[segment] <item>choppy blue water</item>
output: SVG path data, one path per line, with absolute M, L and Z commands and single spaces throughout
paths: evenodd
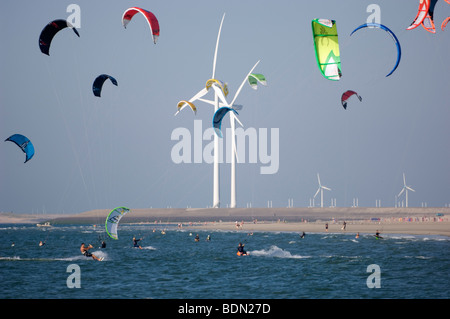
M 309 234 L 302 240 L 297 233 L 255 232 L 251 237 L 244 231 L 202 231 L 178 230 L 172 226 L 168 227 L 165 235 L 161 233 L 162 226 L 146 225 L 119 225 L 119 240 L 106 239 L 107 249 L 99 249 L 100 239 L 106 238 L 103 229 L 87 226 L 58 226 L 43 228 L 27 225 L 0 225 L 0 298 L 134 298 L 186 298 L 193 299 L 216 298 L 225 299 L 352 298 L 449 298 L 450 276 L 450 238 L 440 236 L 384 235 L 384 239 L 378 240 L 368 233 L 355 240 L 354 234 L 329 233 Z M 91 243 L 96 247 L 90 251 L 105 259 L 101 263 L 82 256 L 79 249 L 82 242 Z M 80 288 L 68 288 L 68 277 L 74 274 L 70 265 L 79 265 L 79 277 Z M 368 272 L 367 267 L 374 264 L 380 268 L 379 278 L 380 288 L 369 288 L 367 283 L 376 283 L 373 271 Z M 241 258 L 235 254 L 238 242 L 243 242 L 250 255 Z M 141 250 L 132 247 L 132 236 L 143 237 Z M 194 235 L 198 233 L 201 242 L 194 242 Z M 39 247 L 39 240 L 45 241 L 46 245 Z M 211 235 L 211 241 L 206 241 L 207 234 Z M 76 283 L 72 276 L 69 283 Z

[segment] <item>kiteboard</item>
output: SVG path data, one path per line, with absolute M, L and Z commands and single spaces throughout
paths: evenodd
M 237 256 L 247 256 L 250 254 L 248 253 L 243 253 L 238 251 L 237 254 Z

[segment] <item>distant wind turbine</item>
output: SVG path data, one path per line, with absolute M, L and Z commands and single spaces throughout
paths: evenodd
M 319 187 L 314 196 L 314 199 L 318 194 L 320 191 L 321 195 L 321 208 L 323 208 L 323 191 L 324 189 L 327 190 L 331 191 L 331 189 L 325 186 L 321 185 L 319 174 L 317 172 L 317 175 Z
M 404 191 L 405 193 L 406 208 L 407 206 L 408 208 L 408 190 L 415 192 L 415 190 L 411 188 L 412 187 L 406 185 L 406 182 L 405 175 L 403 172 L 403 177 L 404 185 L 402 189 L 398 195 L 399 198 Z

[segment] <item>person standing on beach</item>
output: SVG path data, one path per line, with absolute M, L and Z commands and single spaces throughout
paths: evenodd
M 346 223 L 344 220 L 343 225 L 341 229 L 345 231 L 346 229 Z

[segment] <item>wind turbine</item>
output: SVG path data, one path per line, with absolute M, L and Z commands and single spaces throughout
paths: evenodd
M 320 173 L 317 173 L 318 183 L 319 183 L 319 187 L 314 196 L 314 198 L 317 196 L 320 191 L 321 195 L 321 208 L 323 208 L 323 191 L 324 189 L 327 190 L 331 191 L 331 189 L 325 186 L 321 185 L 319 174 Z
M 411 188 L 412 187 L 406 185 L 406 182 L 405 175 L 403 172 L 403 177 L 404 185 L 402 189 L 398 195 L 399 198 L 400 196 L 403 192 L 405 192 L 406 206 L 407 208 L 408 206 L 408 190 L 415 192 L 415 190 Z
M 214 113 L 221 107 L 224 106 L 233 107 L 233 104 L 246 80 L 250 74 L 259 62 L 259 60 L 249 73 L 244 81 L 239 88 L 235 95 L 231 104 L 227 103 L 226 98 L 228 91 L 227 84 L 215 78 L 217 57 L 219 42 L 225 14 L 224 12 L 220 25 L 216 42 L 213 63 L 212 77 L 206 83 L 205 87 L 201 90 L 188 101 L 184 100 L 180 101 L 177 106 L 178 110 L 175 114 L 176 115 L 184 108 L 189 105 L 195 114 L 197 110 L 193 102 L 197 100 L 210 104 L 214 106 Z M 217 208 L 220 206 L 219 183 L 219 137 L 214 133 L 214 158 L 213 191 L 213 208 Z M 236 207 L 235 184 L 235 164 L 232 164 L 232 171 L 234 170 L 232 177 L 231 206 Z M 235 125 L 234 120 L 236 120 L 242 125 L 238 119 L 230 112 L 230 120 L 232 124 L 233 148 L 234 155 L 237 156 L 234 135 L 234 129 Z M 214 101 L 203 99 L 203 98 L 208 92 L 211 87 L 214 92 Z M 234 156 L 232 156 L 233 160 L 234 162 Z
M 176 115 L 184 108 L 189 105 L 196 114 L 196 108 L 193 102 L 200 99 L 207 94 L 210 88 L 212 87 L 214 91 L 214 101 L 207 101 L 214 106 L 214 112 L 219 108 L 219 99 L 223 99 L 222 104 L 227 102 L 223 100 L 228 93 L 227 85 L 216 79 L 215 80 L 215 75 L 217 56 L 220 36 L 225 14 L 224 14 L 221 21 L 216 42 L 213 64 L 212 76 L 211 79 L 206 82 L 206 87 L 201 90 L 188 101 L 184 100 L 180 101 L 177 106 L 178 110 L 175 114 Z M 220 206 L 219 187 L 219 141 L 217 136 L 215 134 L 214 139 L 214 158 L 213 191 L 213 208 L 217 208 Z
M 234 97 L 230 104 L 227 104 L 226 107 L 233 110 L 226 112 L 230 114 L 231 138 L 232 138 L 231 143 L 232 148 L 231 165 L 231 179 L 230 186 L 231 184 L 230 199 L 230 208 L 236 208 L 236 160 L 239 161 L 237 154 L 236 146 L 235 131 L 235 120 L 243 127 L 243 125 L 236 115 L 238 113 L 233 111 L 243 107 L 239 105 L 233 105 L 243 87 L 248 80 L 248 78 L 253 71 L 259 63 L 261 61 L 257 61 L 256 63 L 248 73 L 242 82 L 240 86 L 236 92 Z M 216 131 L 216 137 L 218 134 L 223 135 L 219 132 Z M 199 99 L 199 100 L 203 101 L 203 99 Z M 208 103 L 208 101 L 204 101 L 204 102 Z

